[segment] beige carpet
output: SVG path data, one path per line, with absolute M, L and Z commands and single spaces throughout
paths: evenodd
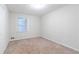
M 7 50 L 6 48 L 5 54 L 66 54 L 79 53 L 73 50 L 58 44 L 43 38 L 39 37 L 38 38 L 26 39 L 21 40 L 11 41 L 8 45 Z

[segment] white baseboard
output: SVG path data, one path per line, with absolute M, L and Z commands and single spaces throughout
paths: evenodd
M 45 37 L 41 37 L 47 39 L 54 42 L 59 44 L 65 47 L 67 47 L 75 51 L 79 52 L 79 49 L 74 48 L 66 44 L 64 44 L 60 42 L 54 41 L 56 40 L 50 40 L 52 39 Z
M 19 38 L 11 40 L 10 41 L 20 40 L 27 39 L 36 38 L 41 36 L 35 36 L 33 37 L 23 38 Z

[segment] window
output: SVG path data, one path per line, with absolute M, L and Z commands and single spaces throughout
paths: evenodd
M 26 21 L 25 17 L 21 16 L 19 17 L 18 18 L 18 31 L 21 32 L 25 32 L 26 30 Z

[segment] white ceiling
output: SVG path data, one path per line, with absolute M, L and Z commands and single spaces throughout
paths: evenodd
M 11 12 L 15 12 L 28 14 L 40 16 L 47 14 L 47 13 L 55 10 L 64 6 L 66 5 L 62 4 L 50 4 L 46 5 L 46 7 L 42 9 L 38 10 L 36 10 L 30 7 L 29 4 L 8 4 L 8 6 L 7 4 L 8 8 Z

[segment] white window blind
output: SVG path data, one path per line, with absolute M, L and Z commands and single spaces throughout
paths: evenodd
M 25 17 L 21 16 L 19 17 L 18 18 L 18 31 L 21 32 L 26 32 L 26 21 Z

